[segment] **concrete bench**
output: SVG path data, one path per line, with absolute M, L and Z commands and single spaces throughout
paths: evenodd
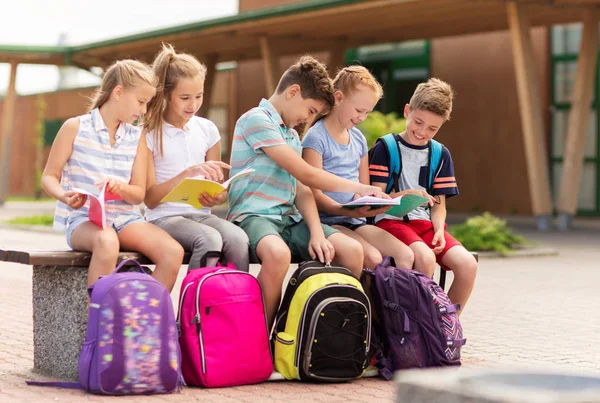
M 72 380 L 76 380 L 79 355 L 85 335 L 87 322 L 87 271 L 91 257 L 91 253 L 70 251 L 17 251 L 0 249 L 0 261 L 18 263 L 33 266 L 32 292 L 33 312 L 34 371 L 52 377 Z M 118 261 L 130 259 L 135 260 L 141 264 L 153 264 L 150 260 L 141 254 L 134 252 L 120 252 Z M 441 270 L 439 285 L 445 287 L 446 272 Z M 185 253 L 183 264 L 188 264 L 190 253 Z

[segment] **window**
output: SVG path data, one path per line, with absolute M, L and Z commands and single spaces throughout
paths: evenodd
M 550 80 L 551 92 L 551 104 L 552 116 L 551 120 L 550 147 L 551 180 L 555 201 L 558 196 L 563 162 L 565 138 L 568 128 L 568 120 L 572 99 L 573 89 L 577 68 L 577 62 L 582 32 L 582 23 L 557 25 L 551 28 L 550 36 L 552 53 L 551 58 L 551 76 Z M 584 161 L 578 199 L 578 215 L 600 215 L 600 129 L 598 109 L 598 72 L 594 81 L 593 100 L 590 106 L 592 111 L 586 134 L 584 154 Z

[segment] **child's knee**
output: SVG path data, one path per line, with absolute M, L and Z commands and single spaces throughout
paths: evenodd
M 414 252 L 414 268 L 428 276 L 432 276 L 434 272 L 436 264 L 436 255 L 432 250 L 428 249 L 417 251 Z
M 267 276 L 272 279 L 279 279 L 283 280 L 291 263 L 291 252 L 288 246 L 280 242 L 273 243 L 269 242 L 262 245 L 259 244 L 260 247 L 257 251 L 258 256 L 262 263 L 261 268 L 261 276 Z
M 102 258 L 111 259 L 117 257 L 120 249 L 120 245 L 119 240 L 117 235 L 114 231 L 110 230 L 105 230 L 98 233 L 95 238 L 93 242 L 93 253 L 99 254 Z
M 205 251 L 221 251 L 223 247 L 223 240 L 221 234 L 217 230 L 210 228 L 208 231 L 198 234 L 195 238 L 193 243 L 194 251 L 200 250 Z
M 249 240 L 248 236 L 245 231 L 244 231 L 239 227 L 235 226 L 232 230 L 228 230 L 228 232 L 223 235 L 223 241 L 227 244 L 236 248 L 247 248 L 249 245 Z
M 414 264 L 415 259 L 415 255 L 413 251 L 408 247 L 404 247 L 399 250 L 397 255 L 395 258 L 396 267 L 399 267 L 408 269 L 412 269 Z
M 471 256 L 460 263 L 455 267 L 451 267 L 452 270 L 455 276 L 456 277 L 463 281 L 474 282 L 477 274 L 478 264 L 476 260 Z
M 364 266 L 370 269 L 374 269 L 378 264 L 380 264 L 383 259 L 382 255 L 376 248 L 372 247 L 366 247 L 368 248 L 364 248 Z
M 364 250 L 360 242 L 344 235 L 343 244 L 336 247 L 336 256 L 339 257 L 338 261 L 352 272 L 355 277 L 359 278 L 362 272 L 364 260 Z

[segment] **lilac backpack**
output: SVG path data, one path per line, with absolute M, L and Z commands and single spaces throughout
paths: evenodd
M 120 263 L 111 275 L 102 277 L 88 289 L 90 295 L 89 314 L 86 334 L 78 365 L 79 384 L 55 382 L 27 382 L 32 385 L 80 388 L 95 394 L 110 395 L 162 394 L 181 390 L 183 379 L 181 372 L 181 359 L 174 312 L 169 292 L 162 284 L 144 272 L 143 268 L 134 260 L 127 260 Z M 140 272 L 122 272 L 126 265 L 136 267 Z
M 394 267 L 393 257 L 386 257 L 373 271 L 365 269 L 363 273 L 363 283 L 368 290 L 378 315 L 373 324 L 372 344 L 380 374 L 389 380 L 395 370 L 413 368 L 460 365 L 460 350 L 467 340 L 463 338 L 462 327 L 456 313 L 461 307 L 452 303 L 444 292 L 432 279 L 417 271 Z
M 237 270 L 232 264 L 225 262 L 220 252 L 208 252 L 201 260 L 201 267 L 189 271 L 182 283 L 177 324 L 180 330 L 179 338 L 182 351 L 182 368 L 185 381 L 188 385 L 207 387 L 223 387 L 250 384 L 266 381 L 272 375 L 273 367 L 269 336 L 261 288 L 256 278 L 250 274 Z M 222 259 L 215 267 L 206 267 L 206 257 L 220 257 Z

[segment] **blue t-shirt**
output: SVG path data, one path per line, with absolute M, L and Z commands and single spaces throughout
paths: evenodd
M 341 144 L 331 137 L 325 126 L 323 119 L 321 119 L 312 127 L 307 132 L 302 142 L 302 147 L 313 149 L 322 156 L 324 170 L 342 178 L 355 182 L 359 182 L 359 168 L 361 159 L 368 153 L 367 146 L 364 136 L 359 129 L 355 128 L 349 130 L 350 140 L 347 145 Z M 366 222 L 365 217 L 360 219 L 344 216 L 334 216 L 320 211 L 321 222 L 325 224 L 332 225 L 340 223 L 359 224 Z M 346 192 L 328 192 L 324 191 L 323 193 L 337 202 L 344 203 L 351 201 L 354 197 L 354 193 Z

